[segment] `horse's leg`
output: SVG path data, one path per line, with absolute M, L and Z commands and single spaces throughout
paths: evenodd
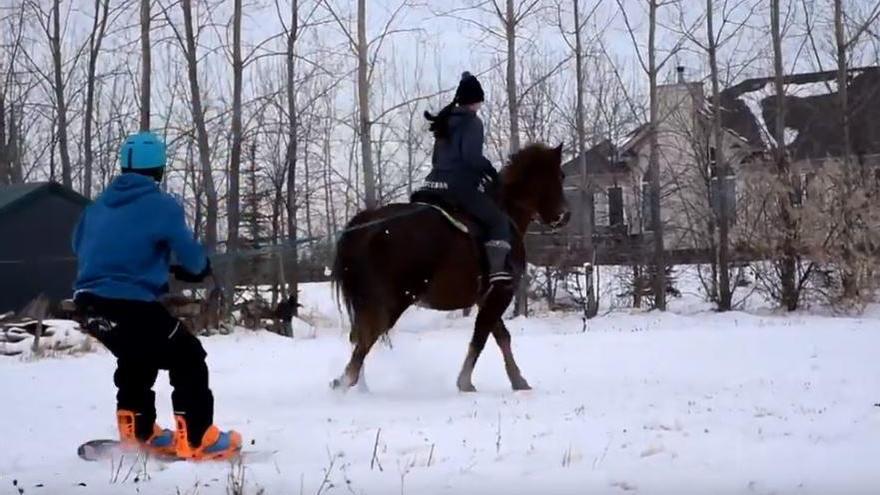
M 511 345 L 511 336 L 502 319 L 499 319 L 493 328 L 492 333 L 500 349 L 503 356 L 506 371 L 509 379 L 514 390 L 530 390 L 531 388 L 522 375 L 513 355 Z
M 362 374 L 363 363 L 370 350 L 378 338 L 386 329 L 381 328 L 380 320 L 374 309 L 357 310 L 354 320 L 354 327 L 351 331 L 355 337 L 354 347 L 350 359 L 341 376 L 331 382 L 331 387 L 335 389 L 341 388 L 346 390 L 357 383 Z
M 485 325 L 475 325 L 473 336 L 468 348 L 468 352 L 464 361 L 457 380 L 457 386 L 460 392 L 475 392 L 476 390 L 472 382 L 472 375 L 475 364 L 487 341 L 491 328 Z
M 362 393 L 369 393 L 369 388 L 367 385 L 365 378 L 365 366 L 362 364 L 357 380 L 357 390 Z
M 354 320 L 355 345 L 350 360 L 341 376 L 331 382 L 331 387 L 335 389 L 340 388 L 347 389 L 354 385 L 358 384 L 363 377 L 364 360 L 372 347 L 381 335 L 385 334 L 395 323 L 408 306 L 409 302 L 395 301 L 391 305 L 391 309 L 383 311 L 381 309 L 371 308 L 359 310 Z M 366 386 L 362 385 L 359 389 L 366 392 Z
M 480 306 L 476 319 L 474 331 L 468 351 L 457 380 L 458 389 L 463 392 L 474 392 L 475 388 L 472 383 L 472 373 L 479 356 L 484 348 L 489 335 L 493 330 L 512 298 L 513 293 L 511 288 L 501 288 L 493 286 L 489 290 Z

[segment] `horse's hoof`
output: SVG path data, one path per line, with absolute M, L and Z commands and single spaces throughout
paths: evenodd
M 345 390 L 347 387 L 344 386 L 342 382 L 339 378 L 334 378 L 330 383 L 330 388 L 334 390 Z
M 532 390 L 532 388 L 525 380 L 521 380 L 523 381 L 515 383 L 513 385 L 513 390 L 516 391 L 525 391 Z
M 460 392 L 471 393 L 476 392 L 476 389 L 473 384 L 468 383 L 464 384 L 465 383 L 459 383 L 458 385 L 458 389 Z

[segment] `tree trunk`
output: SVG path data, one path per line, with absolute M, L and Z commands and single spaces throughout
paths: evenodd
M 21 119 L 17 114 L 15 105 L 10 105 L 9 113 L 9 117 L 7 121 L 8 135 L 8 141 L 6 149 L 6 154 L 9 162 L 10 184 L 19 184 L 24 182 L 22 158 L 23 149 L 21 125 Z
M 713 277 L 713 281 L 718 280 L 718 311 L 727 311 L 731 309 L 732 298 L 729 274 L 729 230 L 731 214 L 724 187 L 730 172 L 726 158 L 722 125 L 722 113 L 717 60 L 717 49 L 714 29 L 713 0 L 706 0 L 707 6 L 707 29 L 713 109 L 712 128 L 715 149 L 717 185 L 717 191 L 720 208 L 718 223 L 719 239 L 717 246 L 717 278 Z
M 308 144 L 310 143 L 313 130 L 312 123 L 312 118 L 307 118 L 304 133 L 304 142 L 303 165 L 304 170 L 303 193 L 303 202 L 306 225 L 306 237 L 311 238 L 313 234 L 311 202 L 312 198 L 312 177 L 309 162 L 310 154 Z
M 322 145 L 325 198 L 325 210 L 327 217 L 327 233 L 331 234 L 335 233 L 337 229 L 335 208 L 333 199 L 332 184 L 332 144 L 331 140 L 332 136 L 332 122 L 328 117 L 328 125 L 324 128 Z
M 296 107 L 295 76 L 295 51 L 298 32 L 298 0 L 293 0 L 291 6 L 291 23 L 287 41 L 286 62 L 286 95 L 289 119 L 288 126 L 288 146 L 286 154 L 287 166 L 287 180 L 288 234 L 290 241 L 292 254 L 285 267 L 291 274 L 287 281 L 290 287 L 289 296 L 294 317 L 298 315 L 298 267 L 297 225 L 296 169 L 297 151 L 298 144 L 297 139 L 298 116 Z
M 509 151 L 511 155 L 520 149 L 519 130 L 519 112 L 518 105 L 519 101 L 516 74 L 516 16 L 513 0 L 506 0 L 506 14 L 500 18 L 504 25 L 507 46 L 506 57 L 506 78 L 507 100 L 509 119 Z M 528 294 L 529 280 L 527 264 L 515 296 L 514 314 L 520 316 L 527 316 L 528 310 Z
M 249 161 L 250 165 L 248 173 L 250 182 L 249 198 L 246 201 L 245 207 L 249 217 L 249 221 L 251 240 L 255 245 L 259 243 L 261 235 L 259 222 L 260 216 L 260 192 L 258 182 L 256 152 L 257 148 L 256 141 L 252 141 L 250 146 Z
M 840 118 L 843 132 L 844 142 L 844 152 L 843 156 L 846 174 L 849 178 L 850 172 L 851 150 L 848 96 L 847 57 L 847 43 L 845 37 L 842 0 L 834 0 L 834 23 L 837 59 L 837 76 Z
M 664 232 L 660 207 L 661 186 L 659 168 L 659 145 L 658 132 L 659 106 L 657 86 L 658 70 L 656 66 L 656 53 L 655 42 L 658 4 L 657 0 L 650 0 L 649 15 L 648 69 L 650 97 L 650 124 L 649 163 L 648 168 L 650 184 L 651 223 L 653 234 L 653 285 L 654 307 L 662 311 L 666 311 L 666 277 L 664 245 Z
M 578 163 L 581 177 L 580 191 L 582 210 L 582 220 L 580 226 L 582 243 L 581 248 L 591 256 L 594 248 L 593 244 L 592 203 L 592 185 L 588 173 L 586 159 L 586 132 L 584 94 L 585 90 L 584 85 L 585 80 L 584 67 L 584 57 L 580 11 L 580 0 L 573 0 L 573 8 L 575 35 L 576 102 L 576 112 L 575 116 L 576 124 Z M 585 315 L 589 318 L 594 317 L 598 312 L 592 274 L 593 265 L 590 263 L 590 269 L 585 272 Z
M 519 100 L 518 95 L 516 73 L 516 14 L 514 8 L 514 0 L 507 0 L 506 16 L 503 20 L 505 24 L 505 35 L 507 44 L 506 79 L 508 98 L 508 110 L 510 123 L 510 139 L 509 146 L 511 155 L 520 149 L 519 130 L 519 115 L 518 106 Z
M 230 153 L 229 188 L 227 196 L 227 252 L 233 252 L 238 249 L 240 220 L 240 175 L 242 151 L 242 87 L 243 65 L 241 47 L 242 0 L 233 0 L 233 38 L 232 57 L 233 79 L 233 93 L 231 127 L 231 134 L 232 140 Z
M 60 0 L 53 0 L 52 19 L 53 17 L 52 35 L 50 39 L 54 73 L 54 82 L 53 86 L 56 106 L 58 144 L 62 170 L 62 184 L 67 187 L 72 187 L 72 173 L 67 130 L 68 122 L 66 97 L 64 89 L 63 58 L 61 50 Z
M 0 185 L 8 185 L 11 181 L 11 160 L 9 150 L 9 141 L 7 138 L 7 129 L 4 91 L 0 90 Z
M 357 23 L 357 53 L 358 57 L 357 74 L 357 82 L 359 117 L 359 132 L 364 182 L 365 207 L 371 209 L 378 207 L 376 191 L 376 180 L 374 172 L 371 137 L 370 104 L 369 93 L 370 87 L 368 79 L 368 45 L 366 37 L 366 0 L 358 0 Z
M 84 140 L 84 161 L 83 194 L 86 198 L 91 198 L 92 190 L 94 156 L 93 147 L 93 119 L 95 103 L 96 69 L 106 28 L 109 11 L 109 0 L 95 0 L 95 9 L 92 29 L 89 40 L 89 53 L 85 107 L 83 136 Z
M 232 60 L 233 82 L 233 94 L 231 124 L 231 145 L 228 178 L 227 205 L 227 236 L 226 251 L 230 259 L 224 277 L 224 293 L 234 302 L 238 276 L 236 266 L 237 254 L 239 247 L 240 236 L 239 232 L 241 220 L 240 209 L 240 185 L 242 150 L 242 78 L 243 66 L 241 48 L 242 0 L 234 0 L 232 25 L 233 33 Z M 231 313 L 234 304 L 230 304 L 226 306 L 227 313 Z
M 197 56 L 192 15 L 192 0 L 181 0 L 181 5 L 184 17 L 187 68 L 191 100 L 191 109 L 193 120 L 197 135 L 197 144 L 203 184 L 204 193 L 206 198 L 205 223 L 205 241 L 206 249 L 210 252 L 214 252 L 217 244 L 217 231 L 218 199 L 211 168 L 209 143 L 201 97 L 198 76 L 198 60 Z
M 150 0 L 141 0 L 140 5 L 141 49 L 142 61 L 140 105 L 140 131 L 148 131 L 150 127 L 151 99 L 151 55 L 150 32 L 151 15 L 150 8 Z
M 842 231 L 841 249 L 842 266 L 841 282 L 844 300 L 851 301 L 859 295 L 858 269 L 854 264 L 855 257 L 853 251 L 855 247 L 858 227 L 856 221 L 859 207 L 853 208 L 851 202 L 854 197 L 858 179 L 852 167 L 851 131 L 850 127 L 848 93 L 847 56 L 847 44 L 844 25 L 842 0 L 834 0 L 834 24 L 837 64 L 838 100 L 839 119 L 843 134 L 843 167 L 844 187 L 838 192 L 840 205 L 843 212 L 844 227 Z
M 792 210 L 792 180 L 786 151 L 785 136 L 785 112 L 784 75 L 780 23 L 780 9 L 779 0 L 771 0 L 771 33 L 774 58 L 774 83 L 776 94 L 775 98 L 777 115 L 774 127 L 774 137 L 776 144 L 774 151 L 777 174 L 782 183 L 783 187 L 778 199 L 783 231 L 783 237 L 781 258 L 777 262 L 777 269 L 780 277 L 781 293 L 781 301 L 787 310 L 792 311 L 797 309 L 799 297 L 796 285 L 796 277 L 797 261 L 795 249 L 796 231 L 796 226 Z

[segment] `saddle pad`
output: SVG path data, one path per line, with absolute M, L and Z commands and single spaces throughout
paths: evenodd
M 414 204 L 425 206 L 432 208 L 439 212 L 457 229 L 466 234 L 470 234 L 468 226 L 464 223 L 460 221 L 455 218 L 444 209 L 436 205 L 428 203 L 422 202 L 415 202 Z

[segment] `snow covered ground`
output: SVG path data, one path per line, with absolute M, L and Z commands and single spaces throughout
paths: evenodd
M 289 494 L 379 494 L 788 493 L 879 493 L 880 485 L 880 391 L 880 318 L 875 315 L 856 319 L 807 315 L 781 316 L 766 312 L 713 314 L 694 302 L 678 302 L 679 313 L 615 312 L 591 321 L 585 334 L 576 316 L 548 315 L 509 321 L 520 366 L 535 390 L 523 394 L 510 391 L 497 347 L 490 341 L 475 371 L 476 394 L 459 394 L 453 385 L 469 339 L 471 318 L 411 309 L 392 336 L 392 347 L 378 345 L 366 363 L 370 393 L 330 391 L 327 383 L 339 374 L 349 355 L 347 339 L 326 284 L 305 288 L 305 314 L 315 328 L 298 327 L 296 340 L 245 331 L 205 339 L 219 426 L 241 430 L 250 448 L 275 454 L 245 465 L 246 493 Z M 85 463 L 75 456 L 76 445 L 87 439 L 115 436 L 113 358 L 103 350 L 93 353 L 36 360 L 0 359 L 0 494 L 102 493 L 199 494 L 227 493 L 230 466 L 223 464 L 137 464 L 128 459 L 116 476 L 110 463 Z M 156 385 L 160 418 L 170 426 L 170 388 L 164 374 Z

